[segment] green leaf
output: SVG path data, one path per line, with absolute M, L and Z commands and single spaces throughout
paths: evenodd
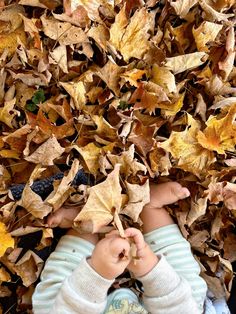
M 34 103 L 26 103 L 25 107 L 26 109 L 27 110 L 31 112 L 33 112 L 37 110 L 38 106 Z
M 36 105 L 40 103 L 45 101 L 46 98 L 45 97 L 44 90 L 40 89 L 38 89 L 35 93 L 33 97 L 32 98 L 32 102 Z
M 121 100 L 119 103 L 118 107 L 117 108 L 117 109 L 126 110 L 124 109 L 128 109 L 132 106 L 125 101 Z

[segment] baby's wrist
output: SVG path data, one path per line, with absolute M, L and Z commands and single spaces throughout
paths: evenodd
M 109 269 L 111 268 L 107 266 L 109 265 L 100 264 L 102 263 L 96 261 L 93 257 L 91 257 L 87 259 L 87 262 L 94 270 L 98 274 L 105 279 L 112 280 L 114 280 L 115 279 L 117 275 L 115 274 L 113 270 Z

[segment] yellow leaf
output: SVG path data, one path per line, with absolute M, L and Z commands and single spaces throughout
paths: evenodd
M 199 143 L 203 147 L 209 150 L 215 151 L 220 154 L 224 154 L 226 150 L 231 151 L 235 151 L 236 137 L 236 128 L 234 123 L 235 119 L 236 109 L 236 104 L 231 106 L 228 112 L 225 117 L 221 118 L 221 119 L 216 116 L 210 116 L 206 123 L 207 126 L 203 132 L 200 131 L 198 135 L 197 134 L 197 139 Z
M 176 160 L 178 167 L 186 171 L 189 171 L 193 173 L 197 176 L 201 175 L 215 160 L 214 154 L 197 143 L 197 135 L 200 129 L 200 124 L 195 120 L 188 113 L 188 127 L 184 131 L 180 132 L 172 132 L 169 139 L 160 144 L 160 147 L 171 153 Z
M 208 56 L 205 52 L 193 52 L 195 53 L 191 53 L 177 56 L 176 57 L 166 58 L 166 62 L 165 67 L 170 70 L 175 74 L 177 74 L 187 70 L 190 70 L 197 67 L 201 65 L 207 60 Z
M 75 225 L 80 227 L 82 230 L 95 233 L 99 231 L 102 227 L 106 226 L 112 222 L 114 218 L 116 212 L 116 220 L 118 214 L 119 214 L 122 202 L 121 192 L 121 188 L 119 180 L 119 175 L 120 165 L 116 163 L 114 170 L 108 175 L 106 180 L 94 186 L 90 189 L 90 193 L 87 202 L 79 214 L 75 219 Z
M 20 153 L 13 150 L 4 149 L 0 151 L 0 153 L 1 157 L 5 158 L 9 158 L 20 159 Z
M 5 33 L 0 34 L 0 54 L 2 54 L 5 49 L 8 49 L 9 54 L 13 54 L 15 52 L 18 45 L 18 37 L 22 43 L 25 44 L 27 39 L 26 36 L 24 29 L 21 27 L 10 33 L 3 34 Z
M 131 57 L 141 59 L 148 50 L 150 46 L 150 44 L 148 40 L 150 36 L 149 31 L 153 27 L 153 23 L 151 15 L 148 11 L 144 8 L 137 10 L 131 18 L 129 25 L 127 20 L 125 11 L 125 7 L 125 5 L 116 16 L 115 23 L 111 26 L 110 33 L 110 42 L 122 55 L 125 61 L 128 62 Z
M 81 110 L 85 108 L 85 105 L 87 101 L 86 98 L 86 90 L 84 86 L 84 83 L 80 81 L 81 82 L 60 82 L 60 84 L 68 93 L 72 98 L 74 102 L 75 107 L 77 110 Z
M 170 104 L 160 103 L 158 107 L 164 110 L 165 115 L 168 116 L 172 116 L 176 115 L 177 112 L 179 112 L 183 105 L 183 102 L 185 94 L 184 92 L 177 100 Z
M 2 257 L 5 253 L 8 248 L 14 248 L 14 240 L 11 236 L 7 231 L 6 227 L 4 223 L 0 222 L 0 240 L 1 238 L 0 245 L 0 257 Z
M 177 92 L 176 84 L 174 75 L 168 69 L 164 67 L 160 67 L 156 64 L 154 64 L 152 68 L 152 76 L 151 81 L 152 81 L 156 84 L 162 87 L 166 93 L 173 93 Z
M 199 0 L 178 0 L 176 1 L 170 1 L 171 6 L 174 7 L 175 10 L 177 14 L 178 15 L 182 18 L 183 18 L 187 15 L 189 11 L 198 1 Z
M 87 166 L 89 171 L 94 175 L 97 175 L 99 167 L 100 167 L 99 162 L 99 157 L 102 151 L 112 151 L 113 147 L 114 147 L 115 143 L 112 143 L 104 147 L 99 147 L 94 143 L 92 142 L 83 147 L 79 147 L 75 145 L 73 145 L 73 149 L 74 147 L 82 156 Z
M 12 120 L 15 116 L 16 114 L 16 110 L 13 109 L 15 105 L 16 101 L 16 99 L 15 98 L 10 101 L 6 101 L 3 108 L 0 108 L 0 121 L 5 123 L 5 124 L 11 128 L 12 128 Z
M 204 21 L 197 29 L 192 28 L 193 35 L 195 39 L 196 44 L 199 51 L 203 51 L 208 52 L 209 49 L 208 48 L 206 45 L 207 43 L 212 42 L 215 40 L 218 34 L 221 30 L 223 26 L 223 25 L 218 24 L 209 22 L 208 21 Z

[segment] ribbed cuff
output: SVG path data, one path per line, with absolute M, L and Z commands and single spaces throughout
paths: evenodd
M 83 258 L 71 277 L 70 286 L 71 284 L 72 289 L 80 291 L 80 295 L 87 300 L 91 302 L 98 303 L 102 303 L 107 297 L 107 292 L 110 287 L 115 280 L 109 280 L 104 278 L 97 273 L 87 262 L 86 258 Z
M 174 224 L 164 226 L 145 234 L 144 235 L 145 242 L 147 242 L 151 247 L 155 247 L 156 251 L 173 244 L 181 242 L 185 242 L 188 243 L 184 238 L 182 234 L 179 229 L 178 225 Z
M 149 273 L 142 277 L 137 278 L 138 280 L 142 282 L 144 288 L 145 294 L 145 296 L 150 297 L 157 297 L 155 296 L 161 297 L 170 293 L 180 284 L 180 278 L 178 275 L 167 261 L 163 255 L 157 255 L 159 259 L 159 261 L 157 264 Z

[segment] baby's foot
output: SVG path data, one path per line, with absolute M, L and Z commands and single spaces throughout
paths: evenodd
M 188 189 L 184 187 L 182 187 L 179 183 L 175 182 L 166 182 L 168 183 L 156 184 L 151 184 L 150 187 L 150 203 L 146 205 L 149 208 L 161 208 L 166 205 L 174 203 L 191 195 Z
M 55 212 L 49 215 L 47 219 L 47 225 L 51 228 L 59 227 L 62 228 L 71 228 L 73 224 L 73 222 L 75 218 L 79 213 L 80 209 L 79 207 L 69 207 L 63 206 Z

